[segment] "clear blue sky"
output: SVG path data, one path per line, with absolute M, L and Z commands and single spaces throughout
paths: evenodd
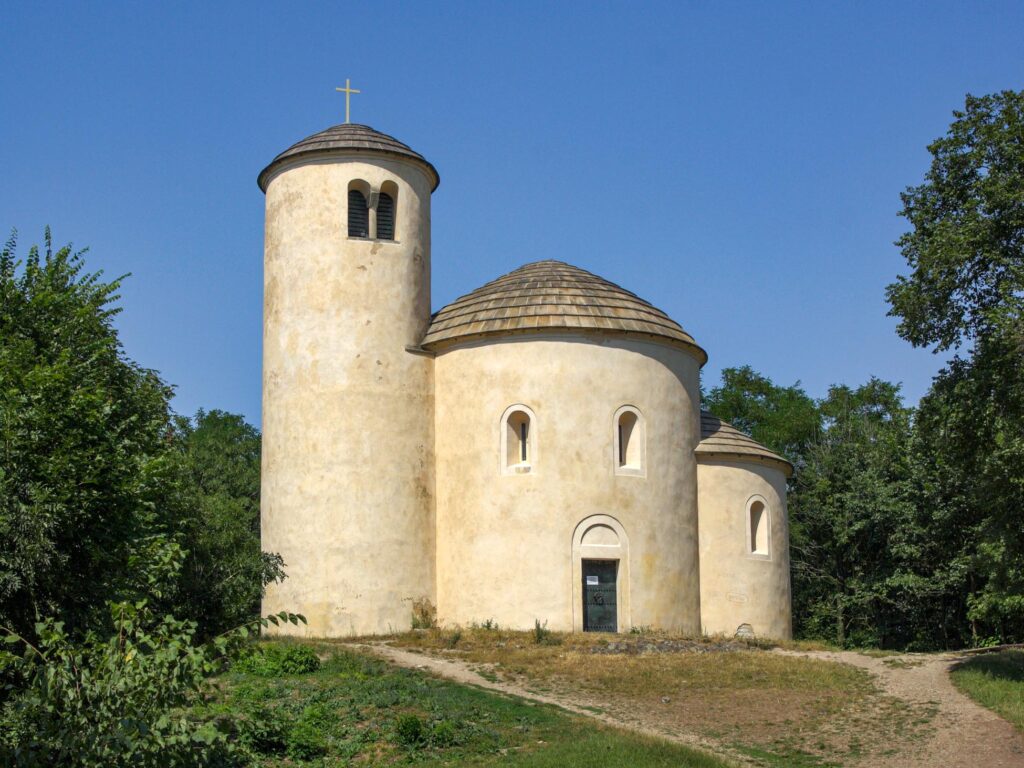
M 279 150 L 343 119 L 343 98 L 333 91 L 348 76 L 363 95 L 353 97 L 353 119 L 394 135 L 428 157 L 442 174 L 433 209 L 433 301 L 435 308 L 528 261 L 562 259 L 624 285 L 675 317 L 711 353 L 704 380 L 713 386 L 722 367 L 749 364 L 783 384 L 801 381 L 811 395 L 823 396 L 831 382 L 859 384 L 872 375 L 901 382 L 911 403 L 923 395 L 942 360 L 897 338 L 883 290 L 905 266 L 893 242 L 903 230 L 898 193 L 921 179 L 929 161 L 926 145 L 944 132 L 965 94 L 1024 88 L 1024 2 L 1010 3 L 385 3 L 8 3 L 0 27 L 0 229 L 19 228 L 23 253 L 49 223 L 57 241 L 91 247 L 90 265 L 114 276 L 129 271 L 118 322 L 127 353 L 177 386 L 176 409 L 224 408 L 259 422 L 263 204 L 255 175 Z

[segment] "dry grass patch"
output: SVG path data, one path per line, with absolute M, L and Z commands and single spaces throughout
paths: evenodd
M 476 665 L 483 673 L 534 690 L 572 697 L 576 702 L 659 730 L 693 733 L 719 742 L 768 764 L 794 766 L 856 765 L 863 757 L 883 755 L 895 745 L 921 737 L 932 714 L 881 693 L 867 672 L 849 665 L 767 652 L 761 647 L 774 644 L 721 638 L 688 638 L 655 633 L 638 635 L 552 634 L 539 643 L 534 633 L 475 628 L 455 630 L 430 630 L 403 634 L 392 639 L 395 645 L 457 659 Z

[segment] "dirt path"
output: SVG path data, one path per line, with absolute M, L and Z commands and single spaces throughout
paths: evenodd
M 1024 768 L 1024 738 L 1007 722 L 990 711 L 976 704 L 952 685 L 948 671 L 962 657 L 954 654 L 936 655 L 909 655 L 874 658 L 854 652 L 798 652 L 778 650 L 774 653 L 849 664 L 872 673 L 884 692 L 912 705 L 935 709 L 927 737 L 906 741 L 897 754 L 864 757 L 855 764 L 859 768 Z M 453 681 L 560 707 L 568 711 L 612 725 L 707 751 L 739 765 L 751 765 L 752 761 L 699 735 L 674 729 L 642 716 L 609 709 L 608 703 L 573 692 L 540 691 L 480 674 L 481 665 L 395 648 L 382 643 L 352 644 L 353 648 L 371 652 L 401 666 L 425 670 Z
M 860 763 L 867 768 L 930 768 L 937 765 L 946 768 L 1024 768 L 1024 738 L 1005 720 L 974 702 L 955 688 L 950 679 L 949 670 L 966 657 L 956 654 L 914 654 L 877 658 L 854 652 L 794 652 L 777 650 L 782 654 L 812 658 L 849 664 L 870 671 L 886 693 L 908 702 L 923 705 L 932 704 L 938 709 L 930 724 L 932 732 L 930 737 L 902 754 L 885 757 L 882 762 Z

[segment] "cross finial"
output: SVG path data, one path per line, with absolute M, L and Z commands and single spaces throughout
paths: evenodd
M 345 93 L 345 122 L 346 124 L 350 123 L 350 98 L 351 94 L 358 94 L 362 91 L 350 88 L 350 81 L 347 77 L 345 88 L 336 87 L 336 91 Z

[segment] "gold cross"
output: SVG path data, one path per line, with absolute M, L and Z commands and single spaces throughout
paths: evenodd
M 350 123 L 350 98 L 351 94 L 358 94 L 362 92 L 360 90 L 352 89 L 350 87 L 350 81 L 347 77 L 345 88 L 336 87 L 336 91 L 345 93 L 346 100 L 345 105 L 346 112 L 345 117 L 345 122 L 346 124 Z

